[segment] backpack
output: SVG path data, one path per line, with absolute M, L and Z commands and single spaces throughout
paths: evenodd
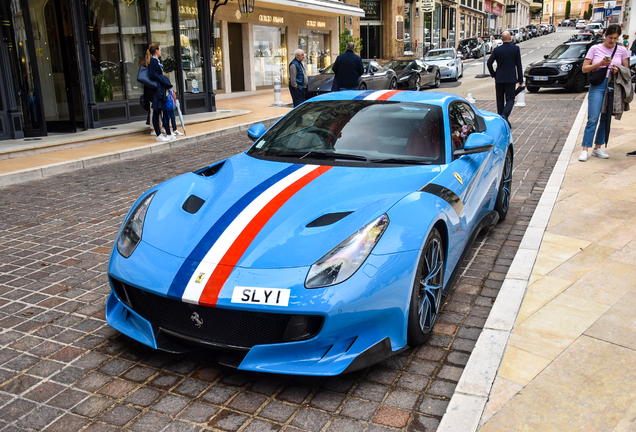
M 168 91 L 167 89 L 165 104 L 165 109 L 168 111 L 173 111 L 175 108 L 176 102 L 175 104 L 176 99 L 175 94 L 173 90 L 169 89 Z

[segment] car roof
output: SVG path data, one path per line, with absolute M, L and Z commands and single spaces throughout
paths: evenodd
M 429 104 L 443 107 L 456 100 L 467 102 L 465 99 L 457 95 L 439 92 L 394 91 L 395 93 L 387 99 L 388 101 L 395 102 L 404 102 Z M 370 90 L 365 91 L 348 91 L 332 92 L 317 96 L 312 98 L 309 102 L 347 100 L 361 100 L 360 96 L 369 96 L 379 91 Z M 391 92 L 391 90 L 387 90 L 383 93 Z

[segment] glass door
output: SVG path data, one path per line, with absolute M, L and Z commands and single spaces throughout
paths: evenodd
M 28 0 L 29 9 L 32 26 L 38 72 L 47 131 L 52 132 L 76 132 L 77 126 L 84 127 L 78 63 L 69 0 Z

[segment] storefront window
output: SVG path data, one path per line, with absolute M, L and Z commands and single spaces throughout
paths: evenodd
M 331 63 L 330 44 L 330 31 L 320 31 L 299 29 L 299 35 L 298 48 L 302 49 L 306 54 L 304 62 L 308 75 L 317 75 L 320 69 L 328 67 Z
M 177 66 L 176 61 L 173 30 L 172 23 L 173 21 L 171 9 L 171 0 L 153 0 L 149 6 L 149 10 L 151 34 L 151 43 L 156 43 L 160 45 L 162 53 L 161 60 L 164 72 L 176 88 L 176 70 Z
M 449 12 L 448 38 L 447 45 L 449 47 L 456 47 L 456 9 L 450 7 Z
M 211 47 L 212 53 L 211 52 L 212 66 L 211 70 L 212 72 L 212 78 L 213 90 L 223 89 L 223 82 L 222 80 L 223 76 L 222 51 L 221 28 L 221 21 L 214 21 L 214 46 Z
M 460 18 L 460 40 L 465 38 L 465 16 L 463 13 Z
M 90 4 L 91 8 L 90 23 L 92 27 L 92 34 L 91 59 L 95 97 L 96 102 L 104 102 L 124 99 L 124 81 L 120 65 L 121 55 L 119 41 L 119 28 L 114 0 L 93 0 Z
M 127 92 L 128 99 L 138 99 L 143 93 L 143 85 L 136 80 L 138 69 L 140 64 L 145 64 L 145 54 L 148 47 L 145 7 L 146 9 L 146 0 L 138 0 L 132 3 L 119 3 L 121 23 L 121 31 L 123 43 L 124 63 L 124 81 Z
M 256 24 L 253 28 L 253 48 L 255 60 L 255 73 L 256 87 L 270 86 L 274 85 L 274 80 L 276 76 L 280 76 L 283 84 L 287 84 L 287 60 L 286 27 L 280 27 L 258 26 Z
M 204 84 L 203 60 L 198 15 L 197 0 L 179 0 L 180 37 L 182 66 L 184 83 L 184 92 L 194 94 L 205 91 Z
M 413 34 L 412 29 L 412 16 L 413 4 L 411 3 L 405 2 L 404 7 L 404 11 L 403 15 L 404 21 L 404 55 L 413 55 L 413 49 L 411 35 Z

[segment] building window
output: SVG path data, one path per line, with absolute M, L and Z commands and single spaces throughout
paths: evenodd
M 330 35 L 329 31 L 319 31 L 300 29 L 299 34 L 298 48 L 302 49 L 306 53 L 305 60 L 305 67 L 308 75 L 315 75 L 319 73 L 319 69 L 326 68 L 331 64 L 330 41 Z
M 138 99 L 143 93 L 143 85 L 136 80 L 138 69 L 140 64 L 145 64 L 145 55 L 148 48 L 147 31 L 145 9 L 145 0 L 139 0 L 135 2 L 125 6 L 120 1 L 119 6 L 121 22 L 121 28 L 125 69 L 123 72 L 127 96 L 127 99 Z
M 559 2 L 561 3 L 558 3 L 558 7 L 557 9 L 559 13 L 563 12 L 563 3 Z
M 150 3 L 149 11 L 151 34 L 151 43 L 156 43 L 160 45 L 162 53 L 160 60 L 163 65 L 164 74 L 167 74 L 172 84 L 176 86 L 176 70 L 177 68 L 174 41 L 174 37 L 172 24 L 173 22 L 171 4 L 172 0 L 155 0 Z
M 95 98 L 96 102 L 104 102 L 116 100 L 121 100 L 125 99 L 122 73 L 120 65 L 121 57 L 119 38 L 120 31 L 117 17 L 116 4 L 111 0 L 94 0 L 90 3 L 91 7 L 90 25 L 92 28 L 91 37 L 92 35 L 91 57 Z
M 204 84 L 205 82 L 204 78 L 202 48 L 198 16 L 197 0 L 179 0 L 179 27 L 181 51 L 181 57 L 184 85 L 182 90 L 186 93 L 191 93 L 195 94 L 205 91 Z
M 223 74 L 222 51 L 221 28 L 221 21 L 214 21 L 214 46 L 210 48 L 212 51 L 211 55 L 212 63 L 212 80 L 213 90 L 223 89 Z
M 287 60 L 286 27 L 277 27 L 259 26 L 255 25 L 253 28 L 253 43 L 255 62 L 255 75 L 256 87 L 270 86 L 274 85 L 275 77 L 280 76 L 282 83 L 287 83 Z

